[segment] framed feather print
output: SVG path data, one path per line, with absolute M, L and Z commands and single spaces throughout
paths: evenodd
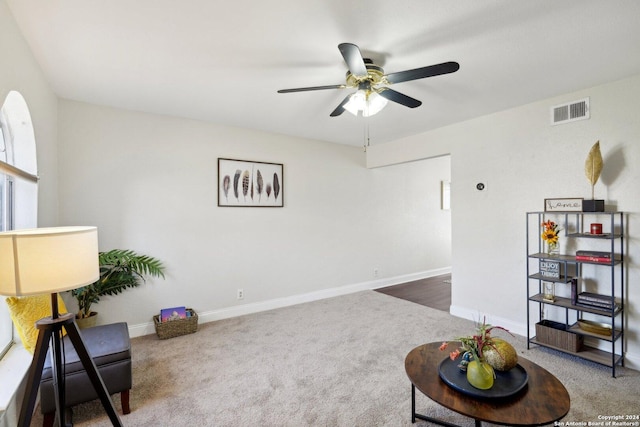
M 218 158 L 218 206 L 225 207 L 284 207 L 283 174 L 283 164 L 231 159 Z

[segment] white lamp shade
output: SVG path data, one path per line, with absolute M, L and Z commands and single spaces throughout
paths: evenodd
M 388 100 L 382 96 L 375 92 L 369 94 L 367 101 L 367 109 L 363 112 L 363 116 L 368 117 L 376 114 L 382 110 L 387 104 Z
M 95 282 L 99 277 L 98 246 L 97 227 L 53 227 L 0 232 L 0 295 L 20 296 L 59 292 L 74 289 Z
M 364 110 L 366 106 L 367 99 L 366 98 L 366 92 L 363 90 L 358 90 L 349 97 L 349 101 L 344 105 L 344 109 L 356 116 L 357 116 L 359 112 Z
M 363 117 L 368 117 L 376 114 L 382 110 L 387 104 L 387 99 L 381 96 L 377 92 L 370 90 L 359 90 L 350 96 L 349 101 L 342 107 L 346 110 L 357 117 L 360 112 Z

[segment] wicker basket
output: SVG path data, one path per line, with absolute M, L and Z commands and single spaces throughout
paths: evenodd
M 191 315 L 185 319 L 175 320 L 162 323 L 158 315 L 153 316 L 156 332 L 159 339 L 166 339 L 197 332 L 198 323 L 198 317 L 196 312 L 192 309 L 188 308 L 187 311 Z
M 543 320 L 536 324 L 536 341 L 564 350 L 576 353 L 581 350 L 583 343 L 583 336 L 567 331 L 567 326 L 563 323 L 556 322 L 548 320 Z

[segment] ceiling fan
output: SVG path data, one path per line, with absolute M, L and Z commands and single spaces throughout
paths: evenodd
M 286 93 L 332 89 L 357 88 L 357 91 L 347 96 L 329 116 L 334 117 L 341 115 L 345 110 L 355 115 L 361 114 L 366 117 L 375 114 L 384 108 L 388 101 L 392 101 L 410 108 L 415 108 L 421 105 L 420 101 L 389 88 L 388 85 L 440 75 L 456 72 L 460 65 L 456 62 L 449 62 L 403 71 L 388 74 L 384 74 L 383 68 L 374 64 L 371 59 L 362 57 L 360 50 L 357 45 L 350 43 L 342 43 L 338 47 L 347 65 L 349 70 L 346 74 L 346 84 L 319 86 L 278 90 L 278 93 Z

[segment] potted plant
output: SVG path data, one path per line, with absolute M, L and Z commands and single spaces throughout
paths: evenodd
M 97 281 L 88 285 L 72 290 L 71 294 L 76 300 L 78 305 L 77 322 L 81 328 L 94 326 L 97 313 L 91 311 L 92 304 L 99 302 L 101 297 L 107 295 L 115 295 L 121 293 L 128 288 L 138 287 L 144 280 L 144 276 L 164 277 L 164 267 L 161 261 L 149 256 L 138 254 L 131 250 L 114 249 L 109 251 L 99 253 L 99 265 L 100 275 Z

